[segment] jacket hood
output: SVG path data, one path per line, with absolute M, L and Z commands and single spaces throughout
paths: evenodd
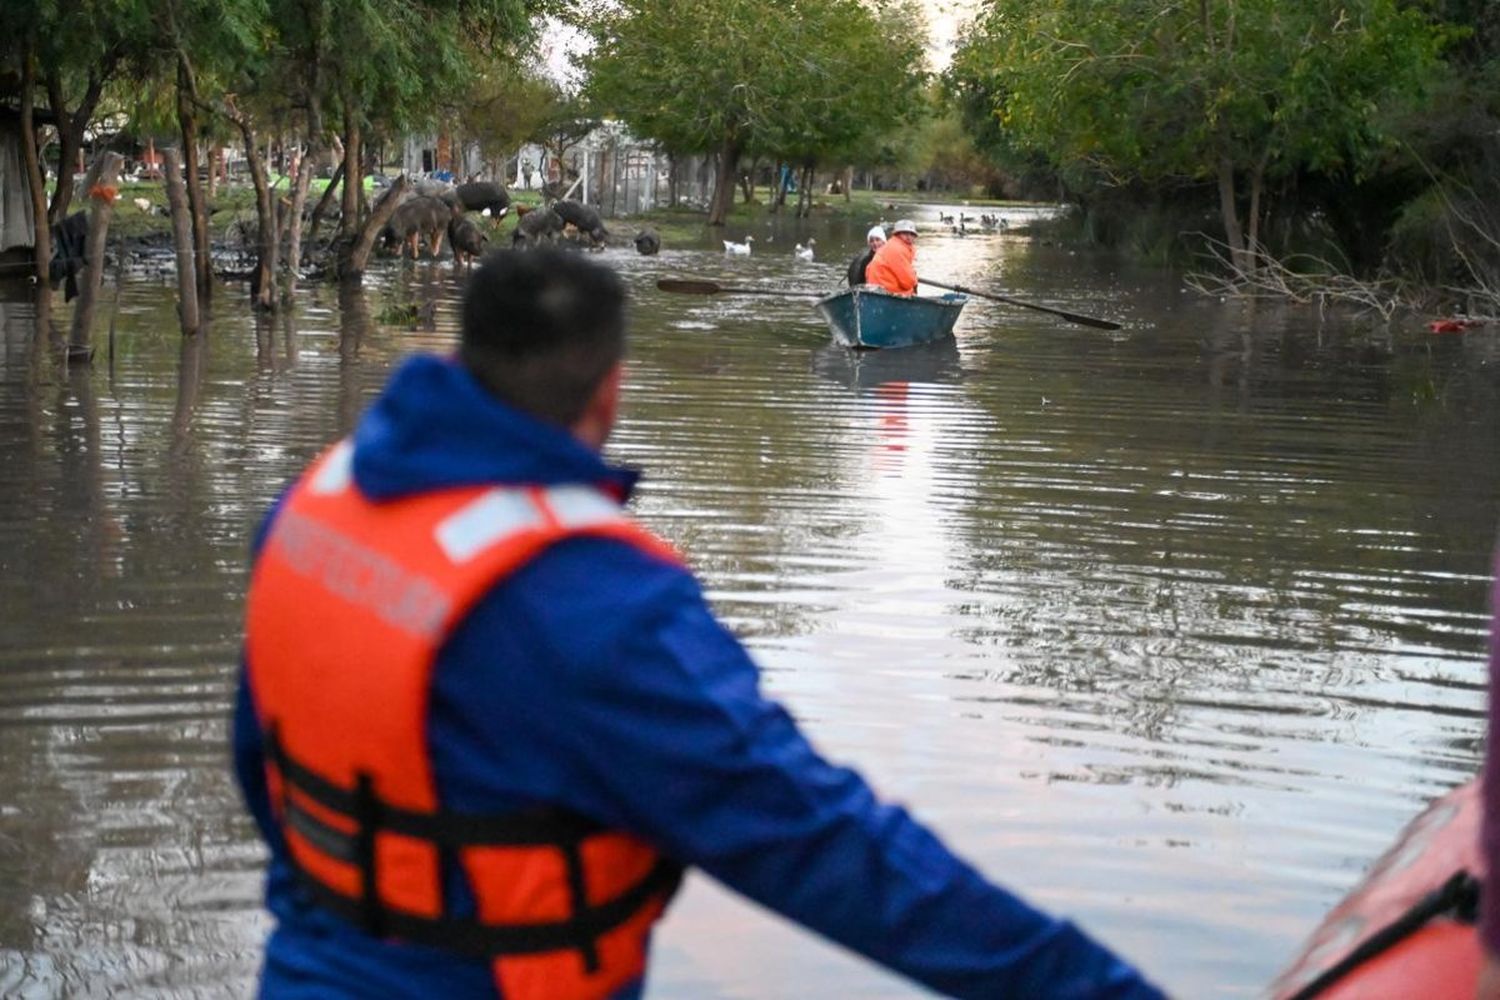
M 608 464 L 565 429 L 530 416 L 496 399 L 456 360 L 418 354 L 401 363 L 371 407 L 362 415 L 354 432 L 353 476 L 365 496 L 386 500 L 418 491 L 485 484 L 529 484 L 547 486 L 582 482 L 600 487 L 624 501 L 638 478 L 638 472 Z

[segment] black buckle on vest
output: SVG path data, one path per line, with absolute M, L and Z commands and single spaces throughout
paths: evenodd
M 360 910 L 362 927 L 372 936 L 383 937 L 385 933 L 385 909 L 380 899 L 376 865 L 376 841 L 381 822 L 382 805 L 375 793 L 372 777 L 366 772 L 359 772 L 356 782 L 354 818 L 356 823 L 354 841 L 356 862 L 360 872 L 361 886 Z
M 416 813 L 381 801 L 369 774 L 361 772 L 351 793 L 289 758 L 274 726 L 268 735 L 268 756 L 281 775 L 281 821 L 321 854 L 358 868 L 361 894 L 354 898 L 334 890 L 287 855 L 301 887 L 315 902 L 377 937 L 389 937 L 481 958 L 577 950 L 588 973 L 599 971 L 598 938 L 627 921 L 655 899 L 668 900 L 681 883 L 682 867 L 660 858 L 642 879 L 618 896 L 598 906 L 589 905 L 581 845 L 586 838 L 604 831 L 602 824 L 556 810 L 503 817 L 473 816 L 448 812 Z M 466 847 L 511 846 L 551 847 L 563 851 L 570 899 L 570 919 L 548 923 L 505 925 L 484 924 L 475 919 L 417 916 L 386 906 L 380 897 L 376 864 L 376 841 L 382 831 L 425 840 L 446 854 Z M 350 834 L 324 821 L 289 794 L 291 789 L 332 813 L 351 819 L 355 831 Z
M 383 830 L 455 849 L 470 846 L 547 846 L 583 838 L 605 831 L 603 825 L 583 817 L 556 809 L 536 810 L 495 817 L 444 811 L 428 813 L 409 810 L 379 801 L 380 826 Z M 359 808 L 357 794 L 330 781 L 291 758 L 286 752 L 274 726 L 268 736 L 268 755 L 282 776 L 284 786 L 288 783 L 309 800 L 332 813 L 354 818 Z M 283 787 L 283 805 L 287 795 Z
M 564 857 L 571 903 L 570 907 L 575 923 L 588 911 L 587 887 L 579 840 L 571 840 L 561 845 Z M 597 972 L 600 965 L 596 940 L 585 932 L 581 925 L 578 930 L 582 944 L 580 951 L 586 972 L 592 974 Z

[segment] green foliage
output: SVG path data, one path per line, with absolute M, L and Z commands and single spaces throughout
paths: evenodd
M 480 69 L 474 75 L 455 109 L 455 119 L 463 135 L 479 143 L 483 155 L 488 159 L 499 160 L 510 154 L 523 142 L 539 139 L 547 132 L 554 119 L 564 112 L 566 99 L 557 84 L 522 65 L 510 63 L 497 63 Z
M 872 137 L 899 125 L 920 103 L 920 62 L 924 35 L 916 26 L 914 7 L 904 3 L 865 4 L 855 0 L 801 0 L 769 5 L 760 0 L 623 0 L 598 8 L 587 23 L 595 45 L 585 61 L 587 96 L 599 110 L 619 116 L 636 134 L 655 140 L 676 153 L 707 153 L 728 143 L 770 156 L 806 161 L 826 157 L 855 158 Z
M 1444 36 L 1414 7 L 1391 0 L 1206 0 L 1202 3 L 1076 0 L 991 0 L 985 7 L 974 36 L 956 58 L 955 76 L 994 99 L 991 111 L 1017 148 L 1039 150 L 1061 169 L 1088 183 L 1101 178 L 1155 182 L 1213 177 L 1223 156 L 1244 167 L 1263 161 L 1273 174 L 1298 169 L 1366 168 L 1387 140 L 1376 112 L 1383 102 L 1420 93 L 1433 73 Z
M 1004 193 L 1008 180 L 1004 172 L 988 157 L 979 150 L 958 113 L 951 110 L 943 114 L 933 114 L 912 130 L 902 166 L 911 172 L 924 176 L 931 187 L 968 194 L 977 187 L 988 195 L 998 197 Z
M 1311 175 L 1348 187 L 1394 167 L 1402 149 L 1393 125 L 1397 110 L 1418 103 L 1441 74 L 1440 53 L 1455 33 L 1430 19 L 1420 6 L 1400 0 L 1047 0 L 987 0 L 948 77 L 949 89 L 985 147 L 1015 162 L 1043 163 L 1081 197 L 1142 190 L 1162 194 L 1189 187 L 1218 199 L 1223 231 L 1240 265 L 1264 233 L 1258 230 L 1276 196 Z

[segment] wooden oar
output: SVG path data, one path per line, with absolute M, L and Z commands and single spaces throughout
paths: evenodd
M 657 281 L 657 288 L 667 292 L 706 295 L 722 294 L 796 296 L 825 298 L 828 293 L 816 291 L 773 289 L 724 286 L 712 281 L 697 279 L 668 279 L 664 278 Z
M 1122 324 L 1115 322 L 1074 313 L 1016 299 L 1002 295 L 980 291 L 957 285 L 947 284 L 922 277 L 920 282 L 949 290 L 1055 315 L 1075 323 L 1107 330 L 1122 329 Z

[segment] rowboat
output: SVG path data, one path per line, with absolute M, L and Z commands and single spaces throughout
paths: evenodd
M 950 292 L 936 297 L 896 295 L 875 287 L 859 286 L 819 300 L 815 306 L 828 323 L 835 341 L 847 346 L 863 348 L 892 348 L 932 342 L 949 336 L 967 299 L 966 295 Z
M 1276 1000 L 1359 1000 L 1366 998 L 1474 997 L 1484 957 L 1475 923 L 1479 888 L 1486 877 L 1487 862 L 1479 847 L 1483 806 L 1477 780 L 1446 794 L 1413 820 L 1354 890 L 1328 914 L 1289 968 L 1273 983 L 1269 994 Z

